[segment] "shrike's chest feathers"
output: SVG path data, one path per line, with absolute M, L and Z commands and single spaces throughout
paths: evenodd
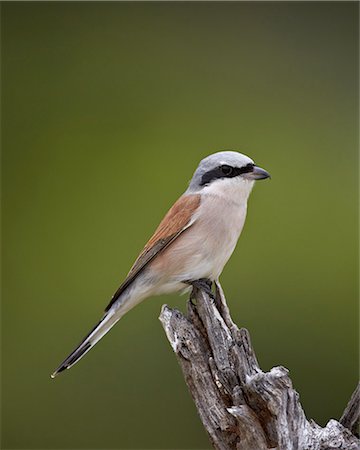
M 168 249 L 151 264 L 151 271 L 154 277 L 158 277 L 159 284 L 155 293 L 171 292 L 184 288 L 183 281 L 196 280 L 203 278 L 214 280 L 218 278 L 228 260 L 233 252 L 244 225 L 247 208 L 247 200 L 252 187 L 252 183 L 237 183 L 231 180 L 230 182 L 223 182 L 217 186 L 212 185 L 202 191 L 200 204 L 193 217 L 194 222 Z
M 203 259 L 198 264 L 208 273 L 208 277 L 212 279 L 218 278 L 224 267 L 234 250 L 244 225 L 247 208 L 247 201 L 243 199 L 238 202 L 230 200 L 228 198 L 212 193 L 203 195 L 202 203 L 200 208 L 197 226 L 197 231 L 203 238 L 200 253 Z

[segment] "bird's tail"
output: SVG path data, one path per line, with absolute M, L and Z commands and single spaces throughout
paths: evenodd
M 82 341 L 78 346 L 60 365 L 56 370 L 52 373 L 51 378 L 55 378 L 58 374 L 65 370 L 71 368 L 75 364 L 97 343 L 116 323 L 120 319 L 122 315 L 116 314 L 115 311 L 109 310 L 109 312 L 105 314 L 101 320 Z

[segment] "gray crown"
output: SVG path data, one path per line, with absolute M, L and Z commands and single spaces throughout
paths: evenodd
M 254 163 L 252 159 L 247 156 L 235 151 L 222 151 L 210 155 L 200 161 L 199 165 L 194 173 L 189 185 L 187 192 L 195 192 L 200 190 L 203 188 L 202 181 L 204 174 L 213 170 L 222 165 L 226 165 L 237 168 L 241 168 Z

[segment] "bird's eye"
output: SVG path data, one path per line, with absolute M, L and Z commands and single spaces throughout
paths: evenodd
M 221 173 L 225 176 L 230 176 L 233 172 L 233 167 L 227 165 L 224 165 L 220 166 Z

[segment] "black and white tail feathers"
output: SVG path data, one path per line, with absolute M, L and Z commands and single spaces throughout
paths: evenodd
M 59 366 L 56 370 L 52 373 L 51 378 L 55 378 L 58 374 L 67 369 L 68 369 L 78 362 L 107 332 L 112 328 L 121 317 L 121 315 L 115 314 L 113 310 L 109 310 L 103 317 L 100 321 L 82 341 L 78 346 Z

